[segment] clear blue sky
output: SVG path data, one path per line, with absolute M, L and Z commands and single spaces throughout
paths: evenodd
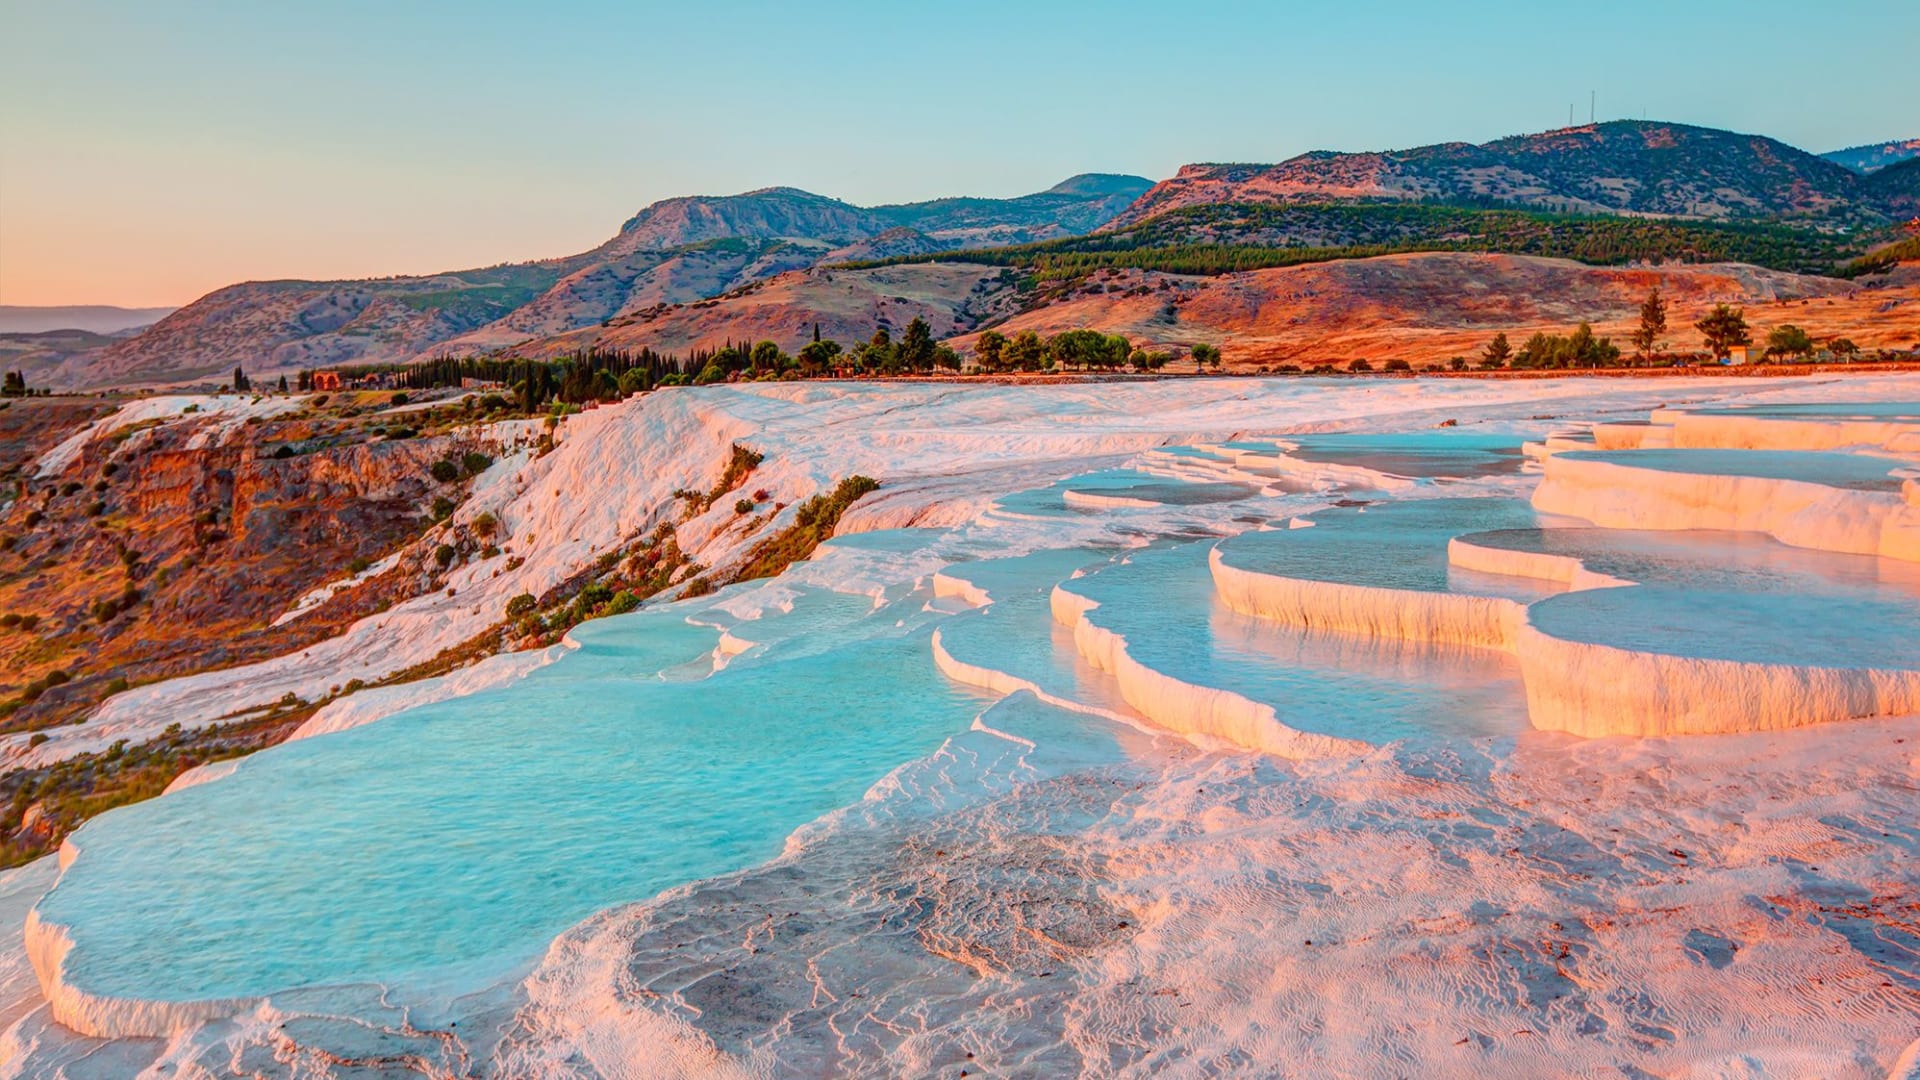
M 580 251 L 601 241 L 638 207 L 661 197 L 789 184 L 862 203 L 1037 190 L 1078 171 L 1125 171 L 1161 178 L 1189 160 L 1273 161 L 1314 148 L 1358 150 L 1488 138 L 1558 126 L 1596 90 L 1601 119 L 1640 115 L 1767 134 L 1815 151 L 1920 133 L 1920 2 L 1599 3 L 1590 5 L 1315 2 L 720 3 L 284 2 L 0 0 L 0 303 L 181 303 L 231 280 L 430 271 Z

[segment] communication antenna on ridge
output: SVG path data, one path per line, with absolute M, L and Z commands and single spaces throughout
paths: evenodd
M 1590 91 L 1590 115 L 1589 124 L 1592 125 L 1595 120 L 1595 104 L 1597 100 L 1597 91 Z

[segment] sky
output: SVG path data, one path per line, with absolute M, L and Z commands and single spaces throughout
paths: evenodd
M 639 208 L 659 198 L 791 185 L 861 204 L 1036 191 L 1078 172 L 1130 172 L 1158 179 L 1193 161 L 1276 161 L 1310 149 L 1364 150 L 1490 139 L 1564 125 L 1570 102 L 1583 122 L 1593 92 L 1599 118 L 1646 117 L 1765 134 L 1813 151 L 1920 135 L 1920 2 L 1633 1 L 1575 6 L 1523 3 L 985 0 L 975 3 L 591 2 L 0 0 L 0 304 L 178 305 L 233 281 L 421 273 L 569 254 L 596 246 Z

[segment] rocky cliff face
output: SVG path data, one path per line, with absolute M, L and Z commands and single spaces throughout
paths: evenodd
M 10 699 L 54 669 L 69 681 L 0 718 L 9 731 L 52 722 L 108 693 L 115 679 L 134 681 L 220 667 L 286 651 L 331 634 L 347 622 L 432 583 L 400 569 L 346 591 L 297 621 L 272 625 L 304 593 L 398 547 L 431 526 L 430 506 L 437 497 L 458 501 L 464 487 L 434 480 L 432 464 L 478 446 L 471 437 L 451 434 L 391 441 L 367 440 L 351 422 L 299 414 L 219 431 L 216 420 L 191 415 L 94 439 L 60 471 L 39 477 L 16 465 L 21 493 L 0 518 L 8 548 L 0 554 L 0 611 L 33 618 L 34 627 L 0 633 L 0 699 Z

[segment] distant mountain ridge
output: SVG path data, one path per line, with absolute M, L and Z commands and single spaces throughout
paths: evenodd
M 1920 157 L 1920 137 L 1857 146 L 1829 152 L 1819 156 L 1860 173 L 1871 173 L 1895 164 Z
M 1920 211 L 1920 157 L 1875 167 L 1857 154 L 1814 155 L 1769 138 L 1679 124 L 1618 120 L 1474 144 L 1454 141 L 1400 151 L 1307 153 L 1277 164 L 1197 164 L 1157 184 L 1128 175 L 1083 173 L 1043 191 L 1011 198 L 950 198 L 866 207 L 791 187 L 661 200 L 634 214 L 599 247 L 567 258 L 410 278 L 331 282 L 257 282 L 221 288 L 127 341 L 66 357 L 47 375 L 52 385 L 77 387 L 223 377 L 238 365 L 257 376 L 315 367 L 503 352 L 550 356 L 590 344 L 695 341 L 808 321 L 889 324 L 911 308 L 940 326 L 975 326 L 1015 300 L 1018 263 L 996 272 L 947 273 L 941 286 L 921 296 L 913 273 L 856 273 L 841 266 L 1039 242 L 1036 249 L 1131 242 L 1222 247 L 1466 246 L 1448 213 L 1394 213 L 1451 207 L 1527 218 L 1536 231 L 1600 217 L 1664 219 L 1762 235 L 1736 247 L 1762 262 L 1821 273 L 1850 257 L 1841 240 L 1883 235 Z M 1658 259 L 1711 262 L 1723 238 L 1662 239 Z M 1645 240 L 1582 224 L 1600 250 L 1614 253 Z M 1232 264 L 1215 258 L 1179 272 L 1216 273 Z M 1538 223 L 1539 210 L 1590 216 Z M 1855 150 L 1891 155 L 1893 143 Z
M 27 306 L 17 305 L 0 305 L 0 333 L 38 333 L 61 330 L 78 330 L 96 334 L 114 334 L 148 326 L 175 310 L 171 307 L 132 308 L 104 305 Z
M 48 374 L 56 386 L 77 387 L 224 376 L 237 366 L 265 376 L 305 367 L 404 362 L 428 355 L 484 352 L 595 325 L 618 316 L 711 297 L 780 273 L 809 267 L 840 251 L 850 258 L 1077 235 L 1102 223 L 1152 186 L 1146 178 L 1087 174 L 1031 195 L 1004 199 L 962 198 L 868 208 L 784 186 L 733 195 L 680 197 L 655 202 L 626 221 L 611 239 L 589 252 L 567 258 L 418 277 L 326 282 L 293 281 L 253 282 L 225 287 L 168 316 L 134 339 L 79 357 Z
M 1277 164 L 1187 165 L 1102 228 L 1117 230 L 1180 207 L 1225 202 L 1254 203 L 1363 198 L 1498 202 L 1554 211 L 1668 216 L 1714 220 L 1799 218 L 1829 220 L 1884 217 L 1886 212 L 1853 169 L 1769 138 L 1678 124 L 1622 120 L 1507 138 L 1483 144 L 1443 143 L 1401 151 L 1355 153 L 1311 152 Z

